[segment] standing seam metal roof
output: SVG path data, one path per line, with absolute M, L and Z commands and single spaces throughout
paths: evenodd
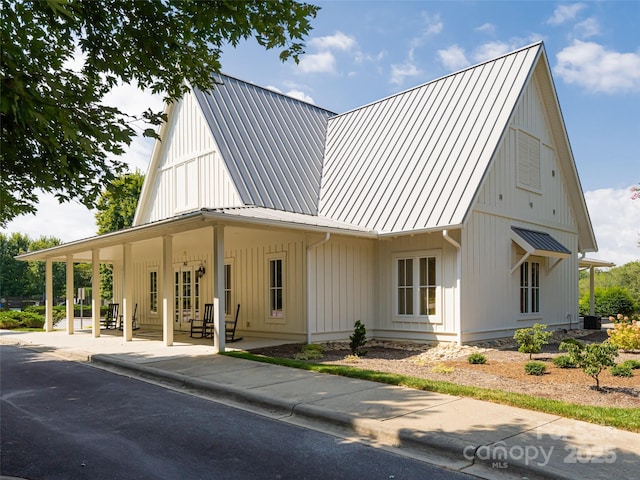
M 319 213 L 325 216 L 385 233 L 437 228 L 462 224 L 520 96 L 542 49 L 539 43 L 336 117 L 329 119 Z
M 317 214 L 327 121 L 334 113 L 264 88 L 224 75 L 217 75 L 216 79 L 219 83 L 213 91 L 207 93 L 194 89 L 195 94 L 224 161 L 244 203 L 293 212 Z

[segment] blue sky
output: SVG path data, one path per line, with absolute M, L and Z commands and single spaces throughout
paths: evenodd
M 640 180 L 640 1 L 551 2 L 543 1 L 368 1 L 315 1 L 321 8 L 307 42 L 306 52 L 299 64 L 279 62 L 277 52 L 266 52 L 253 41 L 225 50 L 222 60 L 224 73 L 312 102 L 319 106 L 341 113 L 541 40 L 545 45 L 573 152 L 601 252 L 588 256 L 612 260 L 619 264 L 640 259 L 637 243 L 640 226 L 640 200 L 631 201 L 629 188 Z M 47 232 L 38 218 L 62 209 L 43 195 L 43 209 L 37 216 L 23 217 L 11 223 L 8 229 L 38 237 L 42 234 L 54 235 L 66 241 L 93 235 L 92 214 L 75 205 L 66 206 L 77 210 L 58 231 Z M 113 94 L 112 101 L 131 107 L 134 96 L 142 107 L 159 105 L 159 100 L 124 89 Z M 126 156 L 132 165 L 145 171 L 150 155 L 149 143 L 136 142 Z M 82 229 L 74 230 L 72 216 L 84 219 Z

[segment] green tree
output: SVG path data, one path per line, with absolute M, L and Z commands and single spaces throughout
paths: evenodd
M 0 233 L 0 297 L 31 297 L 44 298 L 45 292 L 45 262 L 26 262 L 18 261 L 13 257 L 29 251 L 38 250 L 58 245 L 62 242 L 58 238 L 44 236 L 37 240 L 31 240 L 28 235 L 14 233 L 9 236 Z M 59 262 L 54 262 L 52 266 L 53 285 L 54 289 L 53 294 L 55 298 L 64 295 L 66 274 L 65 265 Z
M 618 355 L 618 351 L 617 347 L 606 341 L 602 343 L 588 344 L 583 347 L 571 343 L 563 342 L 559 345 L 559 349 L 563 351 L 567 351 L 571 361 L 584 371 L 584 373 L 592 377 L 596 383 L 596 389 L 600 390 L 599 376 L 606 368 L 615 366 L 615 359 Z
M 598 288 L 619 287 L 625 289 L 631 297 L 637 308 L 640 308 L 640 261 L 634 261 L 624 265 L 605 270 L 596 269 L 594 277 L 594 287 Z M 580 272 L 579 289 L 581 300 L 581 314 L 588 314 L 589 278 L 589 273 L 585 271 Z
M 28 274 L 30 286 L 29 289 L 29 295 L 38 295 L 44 299 L 46 287 L 45 286 L 45 262 L 39 261 L 28 262 Z M 53 298 L 64 297 L 66 289 L 66 265 L 61 262 L 52 262 L 52 274 Z M 59 238 L 42 236 L 39 239 L 30 241 L 29 246 L 30 251 L 40 250 L 60 245 L 62 242 Z
M 28 289 L 28 282 L 27 275 L 29 264 L 15 260 L 14 256 L 27 252 L 29 247 L 30 240 L 28 236 L 18 233 L 7 235 L 0 233 L 0 298 L 23 296 Z
M 543 324 L 539 324 L 535 323 L 532 327 L 519 329 L 515 331 L 514 338 L 519 345 L 518 351 L 522 353 L 527 353 L 530 355 L 529 359 L 532 360 L 532 354 L 540 352 L 543 346 L 547 344 L 553 333 L 546 331 L 547 325 Z
M 138 172 L 122 175 L 110 182 L 102 193 L 97 203 L 97 212 L 95 216 L 98 229 L 98 234 L 108 233 L 132 226 L 136 209 L 144 181 L 144 175 Z
M 220 58 L 223 47 L 236 45 L 243 40 L 253 38 L 264 48 L 280 50 L 280 58 L 297 60 L 304 47 L 302 40 L 311 29 L 310 19 L 315 17 L 318 7 L 291 0 L 219 0 L 214 2 L 174 0 L 112 0 L 108 2 L 89 0 L 1 0 L 2 18 L 1 40 L 0 115 L 2 177 L 0 181 L 0 226 L 21 214 L 35 212 L 40 191 L 51 192 L 62 202 L 76 199 L 90 208 L 94 207 L 104 185 L 126 170 L 126 165 L 113 157 L 123 153 L 137 133 L 132 122 L 143 119 L 149 127 L 159 125 L 165 118 L 161 112 L 148 111 L 138 120 L 103 102 L 105 94 L 120 83 L 131 83 L 155 93 L 163 93 L 166 103 L 180 99 L 190 86 L 209 91 L 216 86 L 213 74 L 221 69 Z M 144 135 L 155 136 L 154 128 L 145 128 Z M 76 69 L 70 67 L 74 63 L 81 63 Z

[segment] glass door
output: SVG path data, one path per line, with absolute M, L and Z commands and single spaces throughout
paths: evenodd
M 195 274 L 195 270 L 193 266 L 186 266 L 182 265 L 174 271 L 175 287 L 175 318 L 174 329 L 180 331 L 190 331 L 190 320 L 193 318 L 199 318 L 200 296 L 200 287 L 199 280 Z

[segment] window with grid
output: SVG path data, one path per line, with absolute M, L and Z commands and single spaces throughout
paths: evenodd
M 283 258 L 274 258 L 269 260 L 269 316 L 272 317 L 279 318 L 283 317 L 283 303 L 284 293 L 283 270 Z
M 149 272 L 149 309 L 151 314 L 157 314 L 158 308 L 158 272 L 154 270 Z
M 411 256 L 396 257 L 396 315 L 404 317 L 434 317 L 439 314 L 439 305 L 438 296 L 439 286 L 438 255 L 416 254 Z
M 224 264 L 224 287 L 225 309 L 225 315 L 229 316 L 232 315 L 232 305 L 231 307 L 232 299 L 232 281 L 231 274 L 232 276 L 231 268 L 231 264 Z
M 537 262 L 524 262 L 520 267 L 520 314 L 531 314 L 540 312 L 540 264 Z

